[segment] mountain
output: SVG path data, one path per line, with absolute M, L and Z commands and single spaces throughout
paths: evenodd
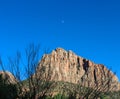
M 33 61 L 34 56 L 31 55 L 30 58 L 32 59 L 31 63 L 27 65 L 29 72 L 33 72 L 35 68 L 36 70 L 34 74 L 31 73 L 27 75 L 30 77 L 23 81 L 17 81 L 15 77 L 9 72 L 5 71 L 0 71 L 0 99 L 120 99 L 120 84 L 117 77 L 111 70 L 107 69 L 104 65 L 100 64 L 96 64 L 93 62 L 77 55 L 73 52 L 69 50 L 70 51 L 67 51 L 61 48 L 58 48 L 54 50 L 49 54 L 44 54 L 42 58 L 38 63 L 37 68 L 36 68 L 36 64 Z
M 120 84 L 116 75 L 111 71 L 104 66 L 105 65 L 100 64 L 96 64 L 91 61 L 76 55 L 75 53 L 69 50 L 70 51 L 67 51 L 61 48 L 56 48 L 58 49 L 53 50 L 51 54 L 45 54 L 42 58 L 38 65 L 36 72 L 37 75 L 40 75 L 42 69 L 42 75 L 40 76 L 49 77 L 51 81 L 60 81 L 67 82 L 75 84 L 79 84 L 83 86 L 93 88 L 102 86 L 100 87 L 103 87 L 107 92 L 107 90 L 116 91 L 120 90 Z
M 0 71 L 0 99 L 16 99 L 18 91 L 16 84 L 19 82 L 15 79 L 15 78 L 10 72 L 4 71 Z
M 0 79 L 3 81 L 4 80 L 6 84 L 16 84 L 18 82 L 14 76 L 12 76 L 14 75 L 7 71 L 0 71 Z

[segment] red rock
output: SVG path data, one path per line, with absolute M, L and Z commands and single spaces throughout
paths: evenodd
M 41 73 L 40 72 L 40 68 L 43 67 L 44 67 L 44 74 L 42 75 L 46 75 L 50 77 L 50 80 L 59 81 L 69 82 L 77 84 L 78 83 L 87 87 L 92 87 L 94 88 L 96 86 L 103 86 L 104 89 L 104 84 L 110 79 L 109 85 L 111 90 L 118 90 L 120 89 L 120 85 L 118 81 L 118 78 L 111 72 L 113 71 L 108 70 L 104 65 L 100 64 L 96 64 L 91 61 L 78 56 L 74 53 L 71 51 L 67 51 L 61 48 L 57 48 L 56 50 L 53 50 L 51 54 L 47 54 L 42 57 L 42 59 L 39 64 L 37 70 L 37 74 Z

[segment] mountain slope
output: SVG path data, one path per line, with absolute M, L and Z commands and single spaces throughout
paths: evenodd
M 106 91 L 109 90 L 116 91 L 120 89 L 120 85 L 118 81 L 118 78 L 111 72 L 113 71 L 108 70 L 104 65 L 100 64 L 96 64 L 92 62 L 91 61 L 84 58 L 78 56 L 74 53 L 71 51 L 67 51 L 61 48 L 56 48 L 58 49 L 53 50 L 51 54 L 45 54 L 42 58 L 42 59 L 39 63 L 36 73 L 39 75 L 41 71 L 41 67 L 43 71 L 42 76 L 51 78 L 50 79 L 50 80 L 55 81 L 59 81 L 68 82 L 76 84 L 80 84 L 86 87 L 90 87 L 92 88 L 102 86 Z
M 14 76 L 13 77 L 12 73 L 6 71 L 4 72 L 5 71 L 0 71 L 0 75 L 1 79 L 5 81 L 6 84 L 16 84 L 18 82 Z

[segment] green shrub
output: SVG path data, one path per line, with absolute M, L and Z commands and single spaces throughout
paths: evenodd
M 55 95 L 53 99 L 69 99 L 67 97 L 61 94 L 56 94 L 58 95 Z

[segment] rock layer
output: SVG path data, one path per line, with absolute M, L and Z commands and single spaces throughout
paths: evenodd
M 100 86 L 104 87 L 108 86 L 110 90 L 114 90 L 115 91 L 120 89 L 120 85 L 118 81 L 118 78 L 111 72 L 113 71 L 108 70 L 104 65 L 100 64 L 96 64 L 92 62 L 91 61 L 84 58 L 78 56 L 74 53 L 71 51 L 67 51 L 61 48 L 56 48 L 58 49 L 53 50 L 51 54 L 45 54 L 42 58 L 42 59 L 39 63 L 38 68 L 37 66 L 37 70 L 36 74 L 37 72 L 38 76 L 41 71 L 41 66 L 43 71 L 43 75 L 45 76 L 49 76 L 50 78 L 50 80 L 57 81 L 61 81 L 73 83 L 78 84 L 80 84 L 86 87 L 92 87 L 92 88 Z

